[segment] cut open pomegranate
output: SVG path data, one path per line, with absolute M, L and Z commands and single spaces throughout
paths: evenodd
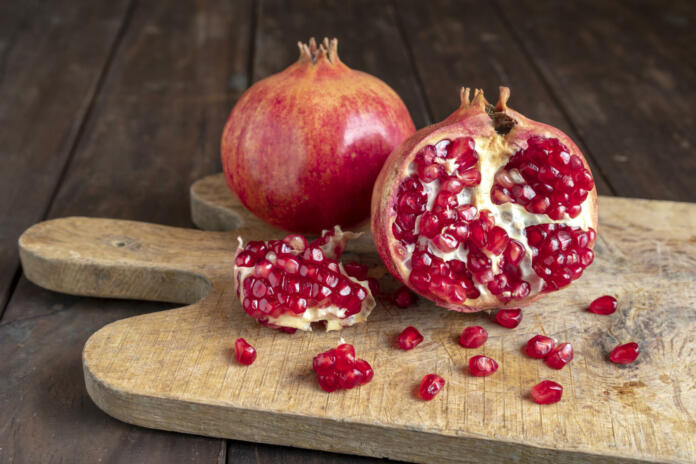
M 502 88 L 497 106 L 490 105 L 478 89 L 470 100 L 470 89 L 462 89 L 461 107 L 442 122 L 418 131 L 391 154 L 377 179 L 372 200 L 372 230 L 379 253 L 390 272 L 417 293 L 446 308 L 466 312 L 505 307 L 523 307 L 547 293 L 565 287 L 578 278 L 592 262 L 597 223 L 597 195 L 590 169 L 578 147 L 561 130 L 530 120 L 506 106 L 510 90 Z
M 282 240 L 260 241 L 251 241 L 244 245 L 241 240 L 234 259 L 234 277 L 237 294 L 245 311 L 264 325 L 273 328 L 311 330 L 312 322 L 325 321 L 327 330 L 337 330 L 366 320 L 376 304 L 365 276 L 359 275 L 365 279 L 353 278 L 338 260 L 345 247 L 347 241 L 360 235 L 350 232 L 343 232 L 337 225 L 333 231 L 325 231 L 320 238 L 309 244 L 302 235 L 289 235 Z M 348 268 L 354 274 L 356 265 Z

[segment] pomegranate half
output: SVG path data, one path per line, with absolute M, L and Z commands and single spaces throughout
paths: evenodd
M 318 46 L 312 38 L 308 45 L 299 43 L 300 56 L 298 61 L 283 71 L 257 82 L 243 94 L 232 110 L 224 129 L 221 142 L 221 158 L 227 184 L 249 210 L 268 223 L 289 231 L 316 234 L 335 225 L 352 226 L 368 218 L 373 184 L 385 160 L 393 149 L 416 130 L 402 99 L 386 84 L 372 75 L 351 69 L 339 60 L 336 39 L 326 40 Z
M 472 100 L 470 88 L 461 89 L 461 107 L 443 121 L 420 130 L 395 149 L 386 162 L 377 180 L 372 197 L 372 231 L 378 251 L 390 272 L 416 292 L 449 309 L 468 312 L 497 308 L 525 306 L 548 292 L 563 288 L 579 277 L 592 262 L 597 223 L 597 195 L 590 169 L 578 147 L 560 130 L 527 118 L 508 107 L 509 89 L 501 86 L 498 105 L 489 104 L 480 90 L 475 91 Z

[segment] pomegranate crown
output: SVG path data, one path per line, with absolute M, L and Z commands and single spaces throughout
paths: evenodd
M 298 45 L 300 53 L 299 61 L 310 61 L 315 64 L 325 59 L 330 63 L 340 62 L 337 50 L 338 44 L 338 40 L 335 38 L 330 39 L 325 37 L 322 42 L 318 45 L 314 37 L 311 37 L 307 45 L 299 40 Z

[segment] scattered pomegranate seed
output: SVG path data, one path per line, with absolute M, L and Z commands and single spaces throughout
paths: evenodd
M 398 342 L 401 349 L 408 350 L 415 348 L 419 344 L 425 339 L 416 328 L 412 326 L 407 326 L 401 333 L 398 338 Z
M 368 267 L 367 265 L 354 262 L 349 262 L 344 264 L 343 263 L 343 267 L 346 273 L 346 274 L 359 280 L 366 280 L 368 272 Z
M 355 354 L 354 347 L 349 344 L 341 344 L 336 349 L 332 349 L 326 352 L 317 354 L 313 360 L 313 368 L 316 373 L 320 387 L 327 392 L 331 392 L 341 389 L 350 389 L 368 383 L 372 378 L 374 373 L 369 363 L 362 359 L 355 359 Z
M 477 348 L 485 344 L 488 338 L 488 334 L 486 330 L 479 326 L 471 326 L 466 328 L 465 328 L 460 337 L 460 345 L 465 348 Z
M 396 291 L 394 297 L 394 302 L 398 307 L 402 308 L 406 308 L 410 306 L 415 303 L 416 299 L 416 295 L 412 292 L 405 286 L 400 286 Z
M 419 392 L 421 398 L 426 401 L 430 401 L 438 394 L 445 384 L 445 380 L 440 376 L 436 374 L 427 374 L 422 380 L 420 385 Z
M 546 364 L 550 367 L 557 369 L 561 369 L 573 359 L 574 354 L 572 346 L 570 343 L 562 343 L 553 348 L 548 354 L 545 359 Z
M 498 365 L 496 361 L 491 358 L 482 355 L 478 355 L 473 357 L 469 359 L 469 369 L 472 375 L 479 377 L 483 377 L 491 375 L 497 371 Z
M 589 305 L 588 310 L 589 311 L 596 314 L 605 315 L 611 314 L 615 312 L 618 304 L 616 299 L 612 296 L 606 295 L 596 299 Z
M 536 335 L 529 340 L 526 345 L 525 350 L 528 355 L 533 358 L 541 359 L 545 358 L 548 353 L 552 350 L 555 344 L 555 340 L 549 337 L 541 335 Z
M 240 338 L 236 340 L 234 345 L 236 358 L 239 363 L 246 365 L 251 365 L 255 360 L 257 356 L 256 350 L 243 338 Z
M 503 309 L 496 312 L 495 318 L 497 323 L 502 326 L 510 329 L 514 328 L 518 326 L 522 319 L 522 313 L 521 309 Z
M 544 380 L 531 388 L 531 394 L 535 402 L 539 404 L 550 404 L 557 403 L 561 399 L 563 391 L 563 387 L 558 383 L 548 380 Z
M 637 358 L 640 352 L 638 344 L 634 342 L 631 342 L 626 344 L 617 346 L 618 347 L 614 348 L 610 355 L 610 359 L 613 363 L 624 364 L 629 364 L 634 362 Z

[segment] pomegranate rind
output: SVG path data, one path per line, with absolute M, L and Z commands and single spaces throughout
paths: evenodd
M 395 207 L 401 182 L 412 174 L 412 165 L 418 152 L 425 147 L 446 139 L 452 140 L 463 137 L 472 137 L 476 143 L 485 146 L 488 166 L 493 166 L 495 171 L 503 167 L 515 152 L 526 147 L 526 142 L 532 135 L 556 138 L 568 148 L 570 153 L 579 156 L 585 169 L 590 170 L 589 166 L 577 145 L 563 132 L 553 127 L 529 119 L 508 107 L 509 88 L 501 87 L 499 100 L 495 108 L 488 104 L 480 90 L 475 91 L 472 100 L 470 88 L 463 88 L 461 94 L 461 106 L 443 121 L 420 130 L 406 140 L 392 152 L 378 176 L 373 192 L 371 210 L 371 228 L 376 247 L 386 267 L 392 275 L 416 293 L 429 299 L 439 306 L 461 312 L 473 312 L 501 308 L 517 308 L 527 306 L 543 297 L 545 293 L 537 283 L 537 289 L 525 297 L 504 302 L 488 291 L 482 291 L 478 298 L 468 298 L 460 303 L 452 303 L 434 295 L 422 293 L 409 282 L 410 268 L 409 261 L 412 254 L 394 235 L 392 230 L 397 214 Z M 583 230 L 591 228 L 597 231 L 597 192 L 594 186 L 583 203 L 581 212 L 576 219 L 553 220 L 544 215 L 535 215 L 531 213 L 520 213 L 534 216 L 545 216 L 543 221 L 536 223 L 579 224 Z M 492 109 L 515 120 L 517 124 L 505 135 L 498 135 L 488 113 Z M 482 178 L 492 179 L 488 183 L 476 188 L 489 198 L 484 204 L 492 203 L 490 196 L 494 172 L 482 173 Z M 524 239 L 525 250 L 531 261 L 531 250 Z M 592 249 L 594 241 L 587 246 Z

